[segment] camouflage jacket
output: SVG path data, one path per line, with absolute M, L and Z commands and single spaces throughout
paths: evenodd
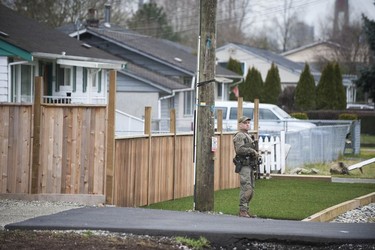
M 254 142 L 248 133 L 242 132 L 238 132 L 234 135 L 233 139 L 234 147 L 236 154 L 242 157 L 251 156 L 249 157 L 253 158 L 257 155 L 257 151 L 255 149 L 255 144 Z

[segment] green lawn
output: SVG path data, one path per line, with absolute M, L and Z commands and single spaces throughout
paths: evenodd
M 375 145 L 375 136 L 373 135 L 371 135 L 361 134 L 361 144 L 371 144 Z
M 251 212 L 262 218 L 280 219 L 301 220 L 315 213 L 337 204 L 375 191 L 375 184 L 361 184 L 333 183 L 321 181 L 291 180 L 285 180 L 275 179 L 265 180 L 261 179 L 256 181 L 255 195 L 251 203 Z M 237 215 L 238 211 L 239 189 L 234 189 L 224 190 L 215 192 L 215 196 L 214 211 L 226 214 Z M 187 197 L 181 199 L 163 202 L 147 206 L 145 208 L 185 211 L 193 209 L 193 197 Z
M 294 180 L 285 180 L 275 179 L 265 180 L 261 179 L 256 181 L 255 194 L 251 204 L 251 212 L 262 218 L 279 219 L 301 220 L 327 208 L 345 201 L 370 193 L 375 192 L 375 184 L 359 184 L 337 183 L 318 181 Z M 238 211 L 239 195 L 239 188 L 234 189 L 224 190 L 215 192 L 215 198 L 214 211 L 226 214 L 237 215 Z M 336 162 L 306 165 L 304 168 L 314 168 L 319 170 L 319 175 L 330 175 L 329 168 L 340 161 L 342 161 L 348 166 L 367 159 L 375 157 L 375 148 L 367 148 L 361 147 L 360 155 L 344 155 Z M 146 206 L 146 208 L 184 211 L 193 210 L 193 197 L 186 197 L 176 200 L 163 202 Z M 366 166 L 362 168 L 363 172 L 356 170 L 350 171 L 350 175 L 338 175 L 335 177 L 352 178 L 375 178 L 375 163 Z M 375 144 L 375 136 L 361 135 L 361 142 L 368 144 Z

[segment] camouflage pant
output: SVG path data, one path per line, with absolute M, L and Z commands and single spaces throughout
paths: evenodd
M 243 166 L 239 174 L 240 174 L 240 203 L 239 205 L 241 210 L 249 211 L 249 204 L 253 196 L 254 190 L 254 174 L 253 169 L 249 166 Z

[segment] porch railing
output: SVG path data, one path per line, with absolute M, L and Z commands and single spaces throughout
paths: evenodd
M 43 103 L 56 104 L 106 104 L 106 98 L 104 97 L 88 97 L 84 96 L 80 97 L 74 96 L 43 96 Z

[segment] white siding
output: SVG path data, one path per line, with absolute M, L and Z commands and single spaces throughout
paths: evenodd
M 146 105 L 152 107 L 152 119 L 158 119 L 158 93 L 154 92 L 155 93 L 140 93 L 130 92 L 132 93 L 124 92 L 117 92 L 116 97 L 116 109 L 141 119 L 144 119 L 145 109 Z
M 261 74 L 263 81 L 265 81 L 267 74 L 271 67 L 272 62 L 265 59 L 242 50 L 237 47 L 229 48 L 228 47 L 224 50 L 220 50 L 216 52 L 216 56 L 220 62 L 228 62 L 230 57 L 231 58 L 235 59 L 242 63 L 245 63 L 246 69 L 244 73 L 245 78 L 249 68 L 255 67 Z M 279 71 L 280 78 L 282 83 L 297 83 L 300 76 L 300 72 L 293 73 L 288 70 L 285 70 L 281 65 L 275 65 L 278 67 Z M 282 85 L 282 88 L 286 87 Z
M 307 48 L 303 50 L 297 51 L 284 56 L 286 58 L 292 61 L 297 62 L 310 62 L 308 63 L 318 62 L 324 58 L 327 60 L 331 61 L 333 60 L 337 60 L 337 58 L 335 50 L 328 46 L 324 44 L 320 44 L 313 47 Z
M 8 100 L 8 62 L 7 57 L 0 57 L 0 102 L 7 102 Z

